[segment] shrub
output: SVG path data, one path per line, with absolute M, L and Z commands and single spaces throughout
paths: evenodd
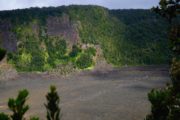
M 9 116 L 3 113 L 0 113 L 0 120 L 10 120 Z
M 3 59 L 6 53 L 6 50 L 5 50 L 1 48 L 0 49 L 0 61 Z
M 60 99 L 56 90 L 56 87 L 55 86 L 51 86 L 50 88 L 50 92 L 46 95 L 47 103 L 46 105 L 45 103 L 45 106 L 47 110 L 47 120 L 60 120 L 61 116 L 61 109 L 59 107 Z
M 91 55 L 86 53 L 84 53 L 77 59 L 76 64 L 76 66 L 81 69 L 84 69 L 89 67 L 93 65 L 93 60 Z
M 39 120 L 39 118 L 37 117 L 31 117 L 30 120 Z
M 67 44 L 65 40 L 61 40 L 56 43 L 57 45 L 55 47 L 56 51 L 54 52 L 57 54 L 57 58 L 61 58 L 66 54 L 67 50 Z
M 155 90 L 151 91 L 149 94 L 149 99 L 152 105 L 152 107 L 151 114 L 147 116 L 146 120 L 179 120 L 180 118 L 180 58 L 179 54 L 180 52 L 179 46 L 180 28 L 178 23 L 172 23 L 177 25 L 173 26 L 171 26 L 172 31 L 171 29 L 169 36 L 170 41 L 171 40 L 172 57 L 172 62 L 170 72 L 171 76 L 172 84 L 166 87 L 166 89 L 162 89 L 161 91 Z M 173 22 L 173 18 L 179 15 L 180 14 L 178 11 L 179 4 L 179 0 L 160 0 L 159 4 L 161 4 L 155 8 L 152 9 L 159 14 L 164 17 L 171 23 Z
M 86 53 L 92 56 L 95 56 L 96 54 L 96 49 L 92 47 L 90 47 L 86 49 L 85 52 Z
M 13 116 L 12 114 L 11 117 L 13 120 L 22 120 L 24 119 L 23 116 L 27 111 L 29 108 L 29 106 L 27 105 L 25 105 L 26 99 L 27 101 L 28 94 L 29 94 L 27 90 L 21 90 L 18 95 L 16 99 L 10 98 L 8 102 L 9 109 L 13 112 Z
M 81 50 L 77 45 L 73 45 L 72 47 L 72 51 L 70 52 L 69 56 L 73 58 L 73 57 L 77 57 L 78 55 L 79 52 L 80 54 Z
M 9 117 L 8 115 L 7 115 L 3 113 L 0 113 L 0 120 L 27 120 L 24 118 L 24 114 L 28 111 L 29 107 L 28 105 L 25 105 L 25 103 L 29 94 L 29 92 L 25 89 L 20 91 L 16 99 L 12 98 L 9 99 L 8 104 L 9 109 L 14 113 Z M 55 85 L 50 87 L 50 91 L 46 96 L 47 100 L 47 104 L 45 104 L 45 106 L 47 110 L 47 120 L 60 120 L 62 115 L 61 114 L 61 109 L 59 108 L 60 98 L 57 93 Z M 35 116 L 31 117 L 30 116 L 30 120 L 39 120 L 39 118 Z
M 46 42 L 48 53 L 50 57 L 49 59 L 61 59 L 66 54 L 67 50 L 67 45 L 66 41 L 62 39 L 62 41 L 60 38 L 60 40 L 57 38 L 48 38 Z M 54 41 L 54 43 L 51 42 Z
M 42 51 L 38 51 L 33 53 L 34 54 L 31 61 L 30 66 L 26 66 L 27 71 L 31 70 L 34 71 L 43 71 L 43 68 L 45 63 L 44 56 L 41 54 L 43 54 Z M 26 64 L 22 64 L 22 61 L 21 63 L 20 61 L 21 65 L 20 67 L 24 66 Z M 22 69 L 21 67 L 20 69 Z
M 174 87 L 174 89 L 176 93 L 180 93 L 180 60 L 176 59 L 173 59 L 170 71 L 172 80 L 172 83 Z
M 166 120 L 167 118 L 167 116 L 169 112 L 169 102 L 171 102 L 171 97 L 170 99 L 171 93 L 171 89 L 167 88 L 167 89 L 158 90 L 154 90 L 154 88 L 148 95 L 149 101 L 150 101 L 152 105 L 151 108 L 151 112 L 152 114 L 147 116 L 146 119 L 147 120 Z

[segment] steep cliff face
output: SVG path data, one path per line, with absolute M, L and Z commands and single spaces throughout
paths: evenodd
M 15 52 L 17 49 L 17 40 L 15 35 L 12 31 L 11 33 L 12 24 L 11 23 L 7 21 L 2 21 L 4 22 L 0 22 L 0 46 L 4 48 L 8 51 L 11 52 Z
M 129 65 L 160 64 L 164 64 L 168 63 L 169 57 L 168 41 L 166 36 L 167 30 L 166 32 L 167 25 L 161 18 L 157 18 L 156 15 L 147 10 L 109 10 L 105 8 L 97 6 L 71 6 L 67 7 L 47 8 L 34 8 L 21 10 L 5 11 L 0 12 L 0 47 L 4 48 L 9 52 L 8 57 L 8 61 L 18 69 L 25 71 L 45 71 L 57 67 L 58 65 L 71 63 L 75 65 L 78 59 L 82 58 L 87 62 L 86 58 L 91 58 L 84 54 L 89 51 L 82 47 L 90 44 L 97 50 L 102 49 L 102 53 L 101 57 L 104 57 L 107 62 L 118 66 Z M 95 51 L 90 49 L 90 53 Z M 95 59 L 97 60 L 101 62 L 100 59 Z M 95 46 L 98 45 L 98 49 Z M 90 59 L 89 63 L 92 63 Z M 100 63 L 96 61 L 95 63 Z
M 70 44 L 77 44 L 79 39 L 79 35 L 77 30 L 73 24 L 72 21 L 71 22 L 68 15 L 64 15 L 61 17 L 49 17 L 47 20 L 47 35 L 50 36 L 62 37 L 63 38 Z
M 60 17 L 48 17 L 46 21 L 47 21 L 45 26 L 42 27 L 41 25 L 37 23 L 29 24 L 29 32 L 31 32 L 35 35 L 33 36 L 39 37 L 40 32 L 43 32 L 42 35 L 52 37 L 58 37 L 66 40 L 67 43 L 72 46 L 72 45 L 77 44 L 80 38 L 79 39 L 79 34 L 76 27 L 73 24 L 70 20 L 68 15 L 64 15 Z M 15 27 L 16 30 L 16 26 L 14 26 L 10 23 L 12 22 L 4 21 L 2 22 L 0 22 L 0 46 L 10 52 L 14 52 L 18 50 L 17 49 L 18 43 L 22 42 L 22 40 L 21 38 L 17 39 L 17 34 L 12 32 L 12 31 Z M 19 25 L 23 31 L 24 27 L 24 26 Z M 26 32 L 23 34 L 28 34 L 30 35 L 31 33 Z M 27 26 L 26 24 L 25 27 Z M 40 29 L 41 27 L 41 31 Z

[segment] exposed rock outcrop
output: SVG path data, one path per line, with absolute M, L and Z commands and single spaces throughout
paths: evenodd
M 69 44 L 77 44 L 79 39 L 79 37 L 78 32 L 73 24 L 70 20 L 68 15 L 64 15 L 61 17 L 49 17 L 47 20 L 47 35 L 50 36 L 55 36 L 64 38 Z
M 2 21 L 4 22 L 0 22 L 0 47 L 2 47 L 6 49 L 7 51 L 11 52 L 15 52 L 17 49 L 17 40 L 15 34 L 12 32 L 11 31 L 12 26 L 10 22 L 6 21 Z
M 46 25 L 45 27 L 47 30 L 45 34 L 49 36 L 62 38 L 66 40 L 69 45 L 77 44 L 79 40 L 79 36 L 78 31 L 73 23 L 74 22 L 71 22 L 69 17 L 68 15 L 64 15 L 61 17 L 48 17 L 46 21 Z M 8 21 L 0 21 L 0 47 L 4 48 L 8 51 L 11 52 L 15 52 L 17 49 L 17 41 L 19 41 L 16 37 L 15 33 L 12 32 L 12 28 L 13 28 L 12 24 Z M 38 28 L 42 27 L 37 24 L 31 24 L 31 30 L 35 33 L 35 37 L 38 37 L 40 29 Z

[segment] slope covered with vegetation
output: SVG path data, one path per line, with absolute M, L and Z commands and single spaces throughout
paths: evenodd
M 96 54 L 91 55 L 86 53 L 88 48 L 89 47 L 83 48 L 84 45 L 91 45 L 95 49 L 95 45 L 99 45 L 103 51 L 104 56 L 109 64 L 111 63 L 117 66 L 127 65 L 162 64 L 168 63 L 169 59 L 169 54 L 168 43 L 166 35 L 167 31 L 163 28 L 168 26 L 162 18 L 158 17 L 149 10 L 109 10 L 105 8 L 97 6 L 71 6 L 67 7 L 63 6 L 62 7 L 52 8 L 34 8 L 21 10 L 5 11 L 0 11 L 0 46 L 9 51 L 8 58 L 9 62 L 13 64 L 17 69 L 24 71 L 42 71 L 51 69 L 56 67 L 60 64 L 67 64 L 70 62 L 79 68 L 86 68 L 91 66 L 95 63 L 93 61 Z M 17 41 L 15 46 L 18 48 L 14 51 L 10 51 L 5 43 L 11 42 L 12 39 Z M 7 33 L 16 35 L 8 41 L 4 40 L 7 37 L 2 28 L 3 24 L 7 24 Z M 54 27 L 56 26 L 60 26 L 59 28 Z M 79 49 L 73 49 L 73 45 L 75 48 Z

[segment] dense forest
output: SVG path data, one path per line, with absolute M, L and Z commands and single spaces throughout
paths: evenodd
M 76 67 L 82 69 L 90 67 L 95 64 L 96 46 L 100 46 L 100 47 L 107 62 L 116 66 L 133 65 L 167 64 L 169 61 L 169 49 L 167 37 L 167 33 L 168 23 L 164 21 L 165 20 L 149 10 L 111 10 L 98 6 L 77 6 L 73 5 L 68 7 L 64 6 L 59 7 L 37 8 L 23 9 L 19 10 L 5 11 L 0 11 L 0 47 L 7 50 L 7 56 L 9 63 L 13 64 L 19 71 L 45 71 L 54 68 L 60 64 L 65 64 L 72 63 Z M 82 48 L 85 44 L 86 48 Z

